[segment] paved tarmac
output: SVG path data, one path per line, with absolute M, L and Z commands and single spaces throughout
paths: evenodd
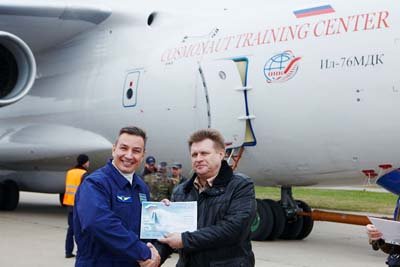
M 0 266 L 19 267 L 74 267 L 74 259 L 64 259 L 64 244 L 66 228 L 66 210 L 58 206 L 58 195 L 52 195 L 22 192 L 21 197 L 21 204 L 15 212 L 0 212 Z M 307 239 L 300 241 L 253 242 L 253 248 L 256 258 L 256 266 L 275 267 L 335 267 L 339 266 L 354 267 L 369 267 L 384 266 L 385 253 L 373 251 L 367 243 L 364 227 L 326 222 L 316 222 L 312 233 Z M 173 267 L 176 262 L 176 254 L 162 266 Z

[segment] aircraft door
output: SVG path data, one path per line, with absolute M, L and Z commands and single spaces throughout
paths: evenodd
M 208 127 L 218 129 L 224 136 L 227 148 L 241 147 L 245 142 L 246 128 L 246 122 L 248 118 L 246 115 L 246 101 L 244 96 L 242 79 L 238 70 L 236 63 L 232 60 L 215 60 L 217 61 L 204 62 L 200 63 L 199 69 L 205 92 L 207 102 L 208 114 Z

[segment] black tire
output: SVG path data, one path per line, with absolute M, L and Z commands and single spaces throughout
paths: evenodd
M 11 211 L 16 209 L 18 205 L 19 199 L 19 189 L 17 183 L 13 181 L 9 180 L 8 180 L 3 183 L 4 191 L 3 206 L 4 210 Z
M 252 240 L 261 241 L 265 240 L 271 233 L 272 232 L 273 224 L 273 214 L 271 208 L 267 205 L 264 204 L 262 200 L 258 199 L 257 200 L 257 209 L 256 216 L 251 226 L 251 238 Z
M 303 218 L 303 225 L 302 229 L 296 239 L 301 240 L 307 237 L 311 232 L 313 228 L 314 222 L 311 216 L 302 216 Z M 299 207 L 302 208 L 304 212 L 311 212 L 311 209 L 309 205 L 305 202 L 300 200 L 296 200 L 296 203 L 297 201 Z
M 263 200 L 265 204 L 269 205 L 272 211 L 274 219 L 273 226 L 273 228 L 270 235 L 265 239 L 269 240 L 274 240 L 280 237 L 285 229 L 286 219 L 283 209 L 278 202 L 275 201 L 270 199 L 266 199 L 264 200 Z
M 5 193 L 4 184 L 0 182 L 0 210 L 4 210 Z
M 285 228 L 281 236 L 280 237 L 281 239 L 290 240 L 295 240 L 300 233 L 303 227 L 303 218 L 304 217 L 295 215 L 294 217 L 290 219 L 286 219 Z

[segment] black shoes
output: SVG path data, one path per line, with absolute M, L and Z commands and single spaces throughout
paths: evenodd
M 69 254 L 67 254 L 66 253 L 65 258 L 71 258 L 75 257 L 75 254 L 71 254 L 73 253 Z

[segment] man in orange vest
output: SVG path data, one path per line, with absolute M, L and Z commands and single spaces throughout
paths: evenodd
M 65 188 L 65 192 L 63 200 L 64 205 L 68 206 L 68 228 L 66 236 L 65 249 L 65 257 L 68 258 L 76 257 L 73 253 L 74 245 L 73 217 L 73 209 L 75 197 L 76 192 L 84 177 L 87 173 L 89 166 L 89 157 L 84 154 L 80 154 L 77 158 L 77 165 L 71 169 L 67 171 L 66 176 Z

